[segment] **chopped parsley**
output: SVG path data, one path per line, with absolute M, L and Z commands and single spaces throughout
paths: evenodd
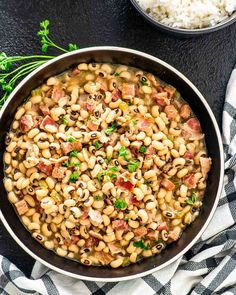
M 113 166 L 109 168 L 109 171 L 117 172 L 118 170 L 119 169 L 115 166 Z
M 98 140 L 96 140 L 93 144 L 96 149 L 98 150 L 100 148 L 100 144 Z
M 95 197 L 94 195 L 94 200 L 98 200 L 96 201 L 102 200 L 102 197 L 100 195 L 96 195 Z
M 103 181 L 104 177 L 106 177 L 105 179 L 106 181 L 110 181 L 110 177 L 112 179 L 116 179 L 117 177 L 117 175 L 113 172 L 117 172 L 118 170 L 119 169 L 115 166 L 111 166 L 113 167 L 108 168 L 108 170 L 104 171 L 100 173 L 99 173 L 97 177 L 99 182 L 101 183 Z
M 123 146 L 121 146 L 120 151 L 119 149 L 118 155 L 123 157 L 125 161 L 129 161 L 127 158 L 128 153 L 125 147 Z
M 139 152 L 144 153 L 146 152 L 147 148 L 145 146 L 141 146 L 139 150 Z
M 108 163 L 110 160 L 111 162 L 112 156 L 107 156 Z
M 138 241 L 133 242 L 133 246 L 139 248 L 143 249 L 144 250 L 149 250 L 149 245 L 145 245 L 142 240 Z
M 77 181 L 79 177 L 79 173 L 76 171 L 75 171 L 70 175 L 69 182 L 76 182 Z
M 81 166 L 81 163 L 77 162 L 72 162 L 66 161 L 68 162 L 64 162 L 60 165 L 62 166 L 65 167 L 76 167 Z
M 140 162 L 139 161 L 135 162 L 129 161 L 128 166 L 129 173 L 130 172 L 135 172 L 139 166 L 140 164 Z
M 119 77 L 120 75 L 120 74 L 116 72 L 114 75 L 115 77 Z
M 111 176 L 112 179 L 116 179 L 117 177 L 118 176 L 114 173 L 112 173 Z
M 114 132 L 117 126 L 117 125 L 115 122 L 111 124 L 111 126 L 106 129 L 104 130 L 106 131 L 104 131 L 106 135 L 110 135 L 113 131 Z
M 148 86 L 148 83 L 144 81 L 140 80 L 140 83 L 144 86 Z
M 74 150 L 72 151 L 71 151 L 69 156 L 72 157 L 77 157 L 78 153 L 78 151 Z
M 71 164 L 67 161 L 68 162 L 64 162 L 60 165 L 64 167 L 69 167 L 70 165 Z
M 68 120 L 65 118 L 63 118 L 62 122 L 64 125 L 68 125 Z
M 131 101 L 129 101 L 128 104 L 130 106 L 134 105 L 135 104 Z
M 126 204 L 125 200 L 121 199 L 117 199 L 114 204 L 115 208 L 120 209 L 121 210 L 126 208 L 127 206 L 127 202 Z
M 83 165 L 81 164 L 83 163 L 75 162 L 71 162 L 70 165 L 76 167 Z
M 130 219 L 129 217 L 126 217 L 125 220 L 126 221 L 128 222 Z
M 187 204 L 192 205 L 194 205 L 197 199 L 196 193 L 197 192 L 193 191 L 191 197 L 187 200 Z
M 177 177 L 174 177 L 174 176 L 170 178 L 170 181 L 174 184 L 176 188 L 179 188 L 181 185 L 181 179 Z
M 67 140 L 67 141 L 72 143 L 77 141 L 76 140 L 76 139 L 72 137 L 69 137 Z
M 134 126 L 137 125 L 137 120 L 132 120 L 132 123 Z

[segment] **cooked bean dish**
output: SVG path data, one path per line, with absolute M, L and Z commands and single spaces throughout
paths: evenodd
M 179 239 L 185 227 L 193 222 L 199 213 L 212 160 L 208 157 L 200 124 L 190 107 L 181 97 L 175 88 L 163 82 L 152 74 L 128 66 L 92 63 L 88 64 L 82 63 L 76 67 L 55 77 L 51 77 L 40 87 L 32 91 L 30 98 L 17 111 L 6 139 L 6 150 L 4 154 L 5 172 L 4 184 L 10 201 L 14 206 L 24 225 L 36 240 L 48 249 L 55 251 L 58 255 L 75 260 L 86 265 L 109 265 L 114 268 L 128 265 L 144 257 L 148 257 L 160 252 L 170 243 Z

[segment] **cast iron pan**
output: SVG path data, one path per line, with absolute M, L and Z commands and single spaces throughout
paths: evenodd
M 13 92 L 4 106 L 1 112 L 0 119 L 0 156 L 2 160 L 5 147 L 4 139 L 12 121 L 17 108 L 29 95 L 31 91 L 37 87 L 47 78 L 53 75 L 61 73 L 70 67 L 81 62 L 102 62 L 119 63 L 134 66 L 151 72 L 159 77 L 166 82 L 176 87 L 181 93 L 184 99 L 188 102 L 199 119 L 206 139 L 206 143 L 208 151 L 213 163 L 209 177 L 203 207 L 197 220 L 185 230 L 180 240 L 170 245 L 160 254 L 124 268 L 113 269 L 106 267 L 85 266 L 73 261 L 55 255 L 54 252 L 47 250 L 31 237 L 30 233 L 25 229 L 8 200 L 2 181 L 0 183 L 1 196 L 0 203 L 0 216 L 4 225 L 15 240 L 29 255 L 51 268 L 66 275 L 86 280 L 109 281 L 121 281 L 144 276 L 164 267 L 177 259 L 182 255 L 199 239 L 213 215 L 217 205 L 222 186 L 223 176 L 223 152 L 220 134 L 215 118 L 204 98 L 189 80 L 171 66 L 160 60 L 144 53 L 128 49 L 115 47 L 92 47 L 62 55 L 42 66 L 24 79 Z M 0 164 L 1 172 L 3 176 L 3 162 L 1 159 Z

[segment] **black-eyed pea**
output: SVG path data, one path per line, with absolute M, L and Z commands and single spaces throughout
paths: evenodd
M 103 236 L 99 233 L 92 230 L 89 231 L 90 236 L 91 236 L 100 240 L 103 240 Z
M 54 249 L 54 245 L 55 246 L 53 241 L 52 240 L 50 241 L 45 241 L 44 244 L 45 247 L 50 250 Z
M 120 244 L 123 248 L 124 247 L 128 246 L 129 242 L 130 241 L 122 240 L 121 239 Z
M 47 215 L 46 219 L 45 220 L 46 223 L 51 223 L 52 221 L 52 216 L 51 215 Z
M 88 65 L 86 63 L 82 63 L 78 65 L 77 68 L 82 71 L 87 71 L 88 69 Z
M 104 214 L 108 216 L 112 214 L 114 210 L 114 206 L 110 205 L 106 207 L 103 211 Z
M 161 237 L 163 241 L 167 241 L 168 239 L 168 232 L 166 230 L 162 230 L 161 233 Z
M 145 139 L 146 135 L 146 133 L 142 131 L 136 135 L 136 139 L 140 141 Z
M 94 200 L 93 204 L 92 205 L 93 208 L 98 209 L 102 209 L 104 206 L 104 201 L 102 200 Z
M 130 262 L 135 263 L 137 260 L 137 252 L 136 254 L 135 252 L 131 254 L 129 258 L 130 260 Z
M 164 244 L 163 243 L 159 243 L 153 247 L 152 248 L 151 250 L 153 254 L 160 253 L 164 248 Z
M 43 243 L 45 241 L 45 237 L 43 235 L 36 232 L 35 231 L 32 235 L 32 237 L 41 243 Z
M 140 201 L 144 198 L 144 194 L 142 190 L 141 189 L 136 187 L 137 188 L 134 188 L 133 192 L 135 195 L 137 200 Z
M 41 215 L 40 213 L 35 212 L 32 217 L 32 222 L 36 223 L 41 224 L 41 223 L 40 219 Z
M 144 138 L 143 142 L 145 146 L 149 146 L 152 142 L 151 137 L 148 137 L 148 136 Z
M 77 245 L 73 244 L 69 246 L 68 249 L 70 251 L 74 253 L 78 253 L 79 251 L 79 249 Z
M 96 178 L 99 173 L 100 173 L 101 169 L 101 168 L 100 164 L 96 164 L 93 169 L 90 173 L 91 173 L 92 178 Z
M 40 229 L 40 225 L 39 224 L 34 222 L 29 222 L 31 223 L 27 224 L 28 229 L 31 231 L 35 230 L 39 230 Z
M 102 217 L 104 226 L 108 226 L 110 223 L 110 219 L 107 215 L 103 214 Z
M 110 264 L 110 266 L 113 268 L 117 268 L 121 266 L 123 262 L 123 258 L 117 258 L 119 259 L 113 260 Z
M 73 252 L 69 252 L 67 255 L 68 258 L 70 259 L 74 259 L 75 258 L 75 254 Z
M 64 201 L 64 205 L 68 207 L 74 207 L 76 205 L 76 201 L 73 199 L 68 199 Z
M 141 219 L 141 224 L 143 224 L 147 223 L 149 217 L 148 216 L 148 212 L 147 214 L 146 210 L 142 209 L 140 209 L 137 214 Z
M 124 235 L 124 237 L 125 241 L 129 241 L 134 237 L 134 233 L 131 231 L 127 233 Z
M 90 238 L 89 237 L 89 234 L 88 233 L 85 225 L 81 225 L 80 228 L 80 232 L 81 236 L 85 238 L 86 239 Z
M 152 105 L 151 111 L 151 115 L 155 118 L 157 118 L 159 115 L 159 106 L 155 105 L 153 107 Z
M 91 259 L 83 257 L 80 259 L 80 262 L 85 265 L 91 265 L 92 263 Z
M 188 174 L 188 168 L 184 168 L 180 170 L 179 170 L 176 175 L 177 175 L 178 178 L 182 178 Z
M 18 179 L 16 183 L 16 188 L 19 190 L 23 189 L 22 188 L 22 183 L 26 180 L 24 179 L 26 178 L 22 177 Z
M 64 257 L 67 255 L 68 251 L 63 249 L 64 248 L 60 248 L 60 247 L 56 249 L 56 252 L 59 256 Z
M 28 209 L 28 210 L 25 214 L 25 216 L 30 217 L 33 215 L 34 215 L 35 211 L 36 212 L 35 208 L 32 208 Z
M 175 158 L 172 163 L 174 167 L 180 167 L 185 165 L 186 161 L 185 159 L 180 157 L 181 158 Z
M 84 201 L 84 206 L 87 207 L 91 207 L 93 205 L 94 199 L 92 196 L 88 198 Z
M 41 207 L 44 209 L 48 209 L 52 207 L 55 203 L 55 201 L 50 197 L 44 197 L 43 199 L 42 197 L 41 203 Z
M 98 245 L 97 246 L 96 245 L 94 249 L 99 252 L 100 251 L 102 251 L 106 246 L 106 245 L 103 241 L 99 241 Z
M 5 152 L 3 158 L 3 159 L 5 163 L 5 164 L 10 165 L 11 163 L 12 157 L 11 159 L 11 154 L 7 152 Z
M 148 202 L 146 205 L 146 209 L 149 210 L 151 210 L 155 208 L 156 206 L 155 202 Z
M 11 178 L 5 178 L 4 181 L 4 186 L 7 192 L 12 192 L 13 190 L 13 182 Z
M 103 236 L 103 238 L 104 242 L 108 243 L 112 242 L 116 240 L 116 237 L 114 232 L 113 232 L 111 233 L 110 233 L 106 235 Z
M 175 216 L 173 212 L 167 211 L 166 210 L 162 212 L 163 216 L 169 219 L 173 219 Z
M 50 237 L 52 235 L 52 231 L 50 230 L 49 229 L 49 225 L 47 223 L 43 223 L 45 224 L 42 224 L 41 229 L 42 234 L 46 237 Z
M 136 252 L 138 256 L 139 255 L 141 254 L 143 250 L 141 248 L 137 248 L 136 246 L 135 250 L 135 254 Z
M 178 219 L 173 219 L 171 223 L 173 226 L 176 226 L 181 224 L 182 220 L 180 218 Z
M 24 114 L 25 112 L 25 108 L 24 107 L 20 107 L 17 111 L 15 115 L 15 120 L 19 120 Z
M 139 222 L 135 220 L 129 220 L 128 223 L 131 228 L 138 228 L 139 226 Z
M 78 219 L 76 218 L 79 218 L 82 214 L 81 210 L 77 207 L 71 207 L 70 210 L 72 214 L 74 217 L 74 218 Z
M 72 222 L 68 220 L 66 220 L 65 223 L 66 228 L 71 229 L 75 227 L 75 223 Z
M 31 221 L 27 216 L 23 215 L 21 218 L 23 224 L 28 227 L 28 226 L 31 222 Z
M 150 250 L 143 250 L 142 252 L 142 256 L 145 257 L 149 257 L 153 255 L 152 251 Z
M 69 198 L 71 198 L 71 194 L 74 190 L 75 192 L 75 187 L 71 185 L 65 185 L 63 189 L 64 197 Z M 73 205 L 72 202 L 68 202 L 71 203 L 72 205 L 70 206 L 74 206 L 74 202 Z
M 164 146 L 162 142 L 155 140 L 152 141 L 152 145 L 156 150 L 160 151 L 164 149 Z
M 8 193 L 8 200 L 13 204 L 17 203 L 19 200 L 18 198 L 13 191 L 12 191 Z

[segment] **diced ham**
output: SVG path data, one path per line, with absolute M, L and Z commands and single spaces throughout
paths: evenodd
M 135 205 L 139 205 L 140 204 L 140 200 L 139 202 L 133 194 L 130 198 L 129 196 L 129 204 Z
M 88 214 L 90 218 L 93 222 L 101 224 L 103 221 L 101 213 L 97 210 L 93 210 L 91 207 Z
M 27 204 L 25 200 L 22 200 L 17 202 L 16 201 L 15 206 L 17 210 L 19 215 L 21 215 L 25 214 L 28 210 L 29 209 Z
M 61 144 L 61 148 L 64 154 L 66 155 L 73 150 L 73 147 L 71 142 L 62 142 Z
M 184 158 L 187 159 L 193 159 L 193 153 L 192 153 L 188 151 L 186 151 L 184 155 Z
M 158 231 L 167 230 L 168 230 L 168 227 L 167 222 L 160 222 L 157 229 Z
M 175 186 L 173 182 L 166 178 L 165 178 L 161 181 L 161 185 L 167 189 L 169 191 L 170 191 L 174 190 Z
M 54 167 L 53 171 L 52 172 L 52 177 L 56 178 L 61 179 L 65 177 L 65 173 L 67 169 L 66 167 Z
M 165 92 L 158 93 L 154 92 L 151 97 L 152 97 L 153 100 L 160 106 L 165 106 L 170 104 L 170 102 L 167 96 L 167 93 Z
M 184 104 L 183 106 L 182 104 L 180 111 L 180 115 L 183 119 L 187 119 L 189 118 L 191 114 L 191 110 L 188 104 Z
M 59 99 L 65 96 L 65 92 L 63 90 L 59 85 L 55 85 L 53 88 L 51 97 L 54 102 L 58 102 Z
M 86 108 L 89 113 L 92 113 L 95 108 L 95 105 L 91 103 L 87 102 L 86 103 Z
M 179 238 L 180 237 L 178 232 L 174 231 L 170 231 L 168 235 L 168 238 L 174 241 L 177 241 Z
M 97 131 L 99 126 L 99 125 L 91 121 L 90 120 L 87 124 L 87 126 L 90 130 L 95 131 Z
M 112 92 L 112 101 L 114 102 L 121 98 L 121 91 L 120 93 L 119 89 L 115 88 Z
M 100 89 L 104 91 L 107 91 L 108 89 L 107 80 L 101 77 L 97 77 L 96 82 L 98 82 L 100 85 Z
M 181 129 L 184 139 L 191 140 L 199 140 L 203 138 L 203 133 L 202 135 L 200 123 L 197 118 L 191 118 L 185 123 L 183 125 Z
M 95 246 L 97 246 L 99 242 L 99 239 L 96 238 L 92 236 L 91 236 L 86 240 L 85 244 L 85 247 L 88 248 Z
M 40 171 L 44 173 L 48 176 L 50 176 L 52 174 L 53 166 L 52 164 L 46 164 L 45 162 L 41 161 L 40 161 L 38 165 L 37 166 L 37 167 Z
M 124 99 L 131 100 L 135 95 L 135 84 L 131 83 L 124 83 L 126 82 L 122 83 L 122 98 Z
M 70 77 L 75 77 L 79 75 L 80 73 L 80 71 L 77 67 L 73 69 L 69 74 Z
M 169 120 L 171 120 L 175 119 L 176 115 L 177 117 L 178 112 L 176 108 L 172 105 L 167 105 L 169 106 L 165 106 L 164 111 L 166 114 Z
M 146 131 L 146 130 L 150 125 L 151 124 L 149 120 L 145 118 L 139 118 L 137 121 L 137 125 L 136 125 L 138 129 L 142 131 Z
M 131 191 L 134 189 L 134 185 L 133 183 L 129 181 L 125 181 L 123 177 L 119 177 L 116 183 L 117 186 L 121 188 L 126 190 Z
M 127 222 L 124 220 L 115 220 L 113 221 L 112 222 L 112 228 L 115 230 L 122 230 L 127 231 L 128 227 Z
M 142 237 L 147 234 L 147 229 L 144 227 L 140 227 L 133 230 L 133 231 L 135 235 L 135 237 Z
M 159 231 L 157 230 L 153 231 L 155 230 L 152 230 L 147 233 L 147 237 L 151 240 L 153 240 L 157 241 L 159 236 Z
M 32 129 L 33 128 L 35 124 L 33 119 L 31 115 L 26 115 L 22 116 L 22 117 L 20 121 L 20 128 L 21 132 L 25 133 Z
M 164 90 L 165 91 L 168 93 L 168 97 L 171 99 L 176 91 L 176 88 L 173 87 L 169 85 L 165 87 Z
M 147 156 L 145 157 L 149 157 L 155 154 L 156 154 L 156 152 L 155 148 L 151 145 L 147 148 L 145 155 Z
M 85 207 L 83 210 L 82 215 L 81 214 L 80 219 L 85 220 L 88 216 L 90 208 L 89 207 Z
M 43 114 L 45 116 L 50 114 L 50 111 L 48 106 L 46 105 L 42 105 L 40 106 L 39 107 L 39 108 Z
M 115 243 L 109 243 L 107 244 L 109 249 L 112 254 L 117 254 L 124 251 L 121 246 L 117 246 Z
M 118 138 L 117 134 L 115 133 L 113 133 L 113 134 L 109 136 L 109 141 L 108 139 L 107 145 L 111 146 L 115 146 L 117 142 Z
M 211 158 L 200 157 L 200 162 L 201 170 L 203 177 L 206 177 L 208 172 L 210 171 L 211 163 Z
M 195 179 L 194 174 L 189 174 L 191 175 L 187 175 L 183 177 L 183 182 L 189 189 L 194 188 L 196 187 L 196 183 Z
M 45 129 L 45 126 L 49 125 L 54 126 L 58 128 L 58 125 L 48 114 L 42 121 L 40 125 L 41 130 L 42 129 Z
M 102 265 L 106 265 L 111 264 L 109 263 L 115 259 L 109 254 L 102 251 L 98 251 L 100 252 L 95 251 L 94 253 L 94 257 L 99 260 L 99 261 Z
M 80 151 L 82 150 L 82 143 L 78 141 L 76 141 L 72 143 L 73 150 Z
M 71 243 L 71 244 L 75 244 L 79 241 L 79 237 L 75 235 L 72 235 L 70 239 Z

